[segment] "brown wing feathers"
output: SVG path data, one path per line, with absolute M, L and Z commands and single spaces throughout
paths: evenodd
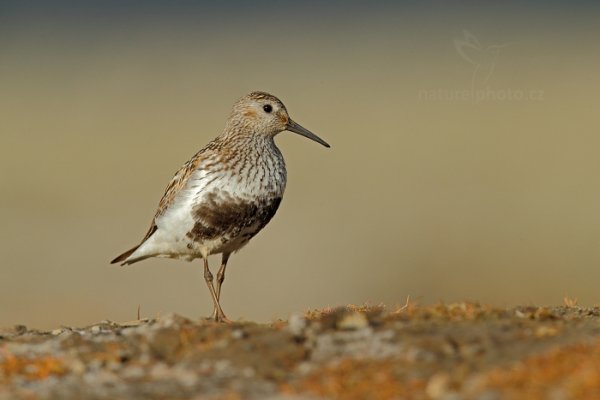
M 184 187 L 191 175 L 197 168 L 201 160 L 200 153 L 202 152 L 199 152 L 190 160 L 183 165 L 177 172 L 167 186 L 165 192 L 160 201 L 155 215 L 152 221 L 150 228 L 141 242 L 136 246 L 123 253 L 111 261 L 111 264 L 122 262 L 124 261 L 132 254 L 158 229 L 155 222 L 158 217 L 164 213 L 167 208 L 171 205 L 179 191 Z

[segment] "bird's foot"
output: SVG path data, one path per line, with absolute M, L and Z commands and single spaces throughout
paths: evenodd
M 234 322 L 227 318 L 225 314 L 221 311 L 220 312 L 215 309 L 209 319 L 220 323 L 232 324 Z

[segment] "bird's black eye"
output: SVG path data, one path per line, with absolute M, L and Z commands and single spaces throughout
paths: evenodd
M 266 113 L 270 113 L 272 110 L 272 106 L 269 104 L 267 104 L 263 106 L 263 109 Z

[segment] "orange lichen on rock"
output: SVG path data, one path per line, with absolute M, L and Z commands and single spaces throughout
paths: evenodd
M 546 399 L 552 396 L 559 398 L 594 399 L 600 399 L 600 340 L 590 343 L 580 343 L 552 350 L 543 354 L 529 357 L 508 368 L 497 368 L 486 374 L 486 389 L 495 389 L 502 393 L 502 399 Z
M 447 320 L 474 320 L 483 317 L 494 316 L 498 316 L 506 312 L 506 310 L 485 305 L 475 302 L 468 301 L 448 304 L 440 303 L 428 306 L 420 306 L 414 301 L 407 299 L 406 304 L 397 307 L 391 310 L 387 314 L 387 318 L 393 319 L 398 317 L 427 319 L 432 318 L 441 318 Z M 309 310 L 304 313 L 304 317 L 309 320 L 315 320 L 342 310 L 353 311 L 371 314 L 384 312 L 386 308 L 383 304 L 375 305 L 366 304 L 362 305 L 350 305 L 336 308 L 328 307 L 318 310 Z
M 61 360 L 53 357 L 47 356 L 36 358 L 24 358 L 16 357 L 10 353 L 4 352 L 3 357 L 0 361 L 0 380 L 8 379 L 14 376 L 19 375 L 31 380 L 35 380 L 44 379 L 51 375 L 62 375 L 66 373 L 67 369 Z
M 448 304 L 440 303 L 425 307 L 416 307 L 408 308 L 405 313 L 401 311 L 396 314 L 399 316 L 406 316 L 412 318 L 417 318 L 428 319 L 433 318 L 451 321 L 474 320 L 485 317 L 494 317 L 505 311 L 475 302 L 465 301 L 467 302 L 453 303 Z
M 349 305 L 337 307 L 326 307 L 322 309 L 311 309 L 304 312 L 304 317 L 308 320 L 317 320 L 337 312 L 344 311 L 356 312 L 369 314 L 376 313 L 380 313 L 385 310 L 385 306 L 381 304 L 377 305 L 373 305 L 367 304 L 359 305 L 349 304 Z
M 423 392 L 426 382 L 420 379 L 414 379 L 406 381 L 399 380 L 394 371 L 394 362 L 390 360 L 367 360 L 345 359 L 318 369 L 293 384 L 286 384 L 282 386 L 282 392 L 288 394 L 309 393 L 318 396 L 343 400 L 357 400 L 370 398 L 387 399 L 410 398 L 411 394 Z

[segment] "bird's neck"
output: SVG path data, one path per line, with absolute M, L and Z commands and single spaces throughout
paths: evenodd
M 227 130 L 215 140 L 217 146 L 221 148 L 221 161 L 234 166 L 232 170 L 239 174 L 245 182 L 260 181 L 254 183 L 262 187 L 257 187 L 260 191 L 269 193 L 273 195 L 282 195 L 286 185 L 287 175 L 284 159 L 272 136 L 252 134 L 245 132 Z
M 281 155 L 281 154 L 274 141 L 274 136 L 270 134 L 258 134 L 247 127 L 236 125 L 231 126 L 228 124 L 221 135 L 216 139 L 226 146 L 236 150 L 244 150 L 244 152 L 250 152 L 255 151 L 262 153 L 277 155 Z

